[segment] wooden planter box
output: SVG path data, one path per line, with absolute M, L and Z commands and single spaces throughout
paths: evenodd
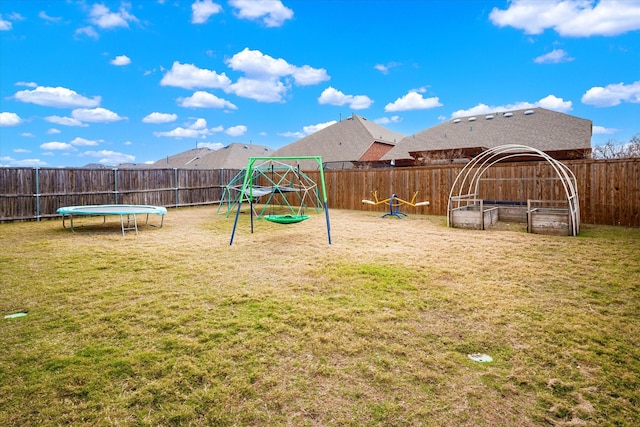
M 533 207 L 531 203 L 535 201 L 528 201 L 527 218 L 527 232 L 536 234 L 557 235 L 571 235 L 571 218 L 568 208 L 554 207 Z
M 484 230 L 497 222 L 499 217 L 499 211 L 497 207 L 484 207 L 484 206 L 481 200 L 479 204 L 460 207 L 453 209 L 452 208 L 450 222 L 453 227 L 462 228 Z
M 566 201 L 532 200 L 528 200 L 526 205 L 511 205 L 494 202 L 485 205 L 482 199 L 474 199 L 475 203 L 455 208 L 450 211 L 450 223 L 452 227 L 461 228 L 483 230 L 500 221 L 522 223 L 527 224 L 527 233 L 554 235 L 571 235 L 572 224 L 569 209 L 560 206 Z

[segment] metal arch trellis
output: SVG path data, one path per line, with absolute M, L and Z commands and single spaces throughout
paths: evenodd
M 573 236 L 579 234 L 580 214 L 579 200 L 577 189 L 577 181 L 574 173 L 567 166 L 543 152 L 532 147 L 516 144 L 508 144 L 495 147 L 481 153 L 464 166 L 453 182 L 448 199 L 447 216 L 447 225 L 451 227 L 450 220 L 454 202 L 458 202 L 456 208 L 460 206 L 462 200 L 471 200 L 474 204 L 478 200 L 478 196 L 480 179 L 487 170 L 495 164 L 508 159 L 526 156 L 538 157 L 544 159 L 553 169 L 560 179 L 568 204 L 571 232 Z

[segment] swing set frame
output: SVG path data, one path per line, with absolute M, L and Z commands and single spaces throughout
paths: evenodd
M 322 160 L 321 156 L 302 156 L 298 157 L 250 157 L 244 175 L 243 183 L 237 199 L 237 209 L 229 245 L 232 246 L 243 201 L 247 199 L 250 205 L 251 227 L 251 233 L 254 233 L 254 200 L 260 196 L 265 195 L 264 188 L 254 184 L 254 172 L 259 168 L 264 168 L 264 165 L 271 162 L 273 172 L 273 162 L 297 162 L 305 160 L 312 160 L 317 162 L 320 173 L 320 180 L 322 195 L 321 203 L 325 212 L 325 216 L 327 229 L 328 243 L 331 244 L 330 223 L 327 201 L 327 197 Z M 308 219 L 309 215 L 302 215 L 300 207 L 297 214 L 277 215 L 267 215 L 263 217 L 272 222 L 287 224 L 298 222 Z M 282 185 L 285 175 L 281 175 L 277 180 L 271 179 L 273 185 L 270 189 L 269 202 L 275 193 L 281 196 L 291 211 L 292 208 L 283 193 L 293 191 Z M 301 206 L 304 205 L 305 195 L 300 198 Z M 298 170 L 298 176 L 302 173 Z M 317 198 L 317 187 L 315 193 Z M 266 207 L 262 209 L 263 214 Z

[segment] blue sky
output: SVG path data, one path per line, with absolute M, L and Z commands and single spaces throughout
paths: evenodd
M 612 140 L 626 142 L 640 131 L 640 0 L 490 0 L 262 0 L 67 1 L 1 0 L 0 5 L 0 166 L 52 167 L 151 162 L 199 146 L 219 147 L 235 142 L 259 144 L 277 149 L 354 113 L 408 136 L 455 117 L 539 106 L 593 120 L 593 146 Z

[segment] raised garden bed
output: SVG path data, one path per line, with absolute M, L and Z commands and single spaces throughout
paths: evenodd
M 488 229 L 498 222 L 522 223 L 527 225 L 527 232 L 536 234 L 559 235 L 571 235 L 571 217 L 568 208 L 560 206 L 563 202 L 557 201 L 528 200 L 526 204 L 523 202 L 485 201 L 481 199 L 477 199 L 471 204 L 454 208 L 450 210 L 450 223 L 452 227 L 482 230 Z
M 452 209 L 450 214 L 451 216 L 450 221 L 454 227 L 463 228 L 483 230 L 489 227 L 497 222 L 499 218 L 499 214 L 498 207 L 492 206 L 484 207 L 481 199 L 478 204 L 463 206 L 458 208 Z
M 562 207 L 557 205 L 562 202 L 551 201 L 528 200 L 527 207 L 527 232 L 536 234 L 559 235 L 571 235 L 571 217 L 568 207 Z

